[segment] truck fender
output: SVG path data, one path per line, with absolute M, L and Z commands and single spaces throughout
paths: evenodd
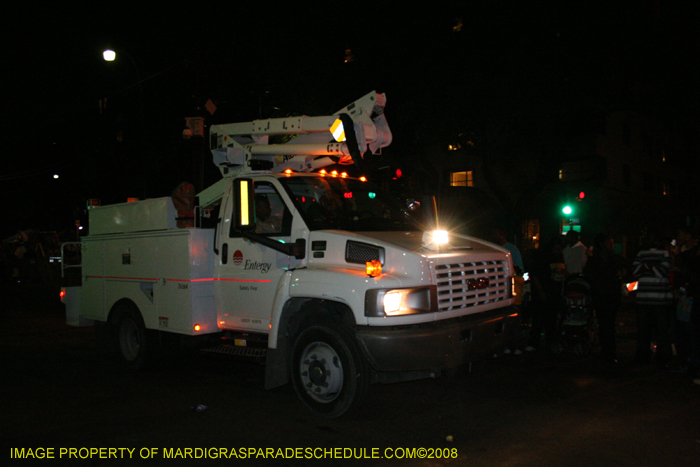
M 325 322 L 337 323 L 352 326 L 356 325 L 350 309 L 345 304 L 314 298 L 297 297 L 288 299 L 283 305 L 282 309 L 276 316 L 272 327 L 275 333 L 275 347 L 268 347 L 266 362 L 265 389 L 272 389 L 286 384 L 290 379 L 290 360 L 295 340 L 299 333 L 312 323 Z
M 281 317 L 285 307 L 290 298 L 290 290 L 293 276 L 291 271 L 286 271 L 279 281 L 276 288 L 275 297 L 272 308 L 272 313 L 270 319 L 270 332 L 268 336 L 268 349 L 276 349 L 278 346 L 278 339 Z
M 279 331 L 283 314 L 285 309 L 289 303 L 290 296 L 289 291 L 291 286 L 292 276 L 292 271 L 287 271 L 280 279 L 277 286 L 270 319 L 270 332 L 268 335 L 268 348 L 266 357 L 265 376 L 265 389 L 272 389 L 286 384 L 289 380 L 289 369 L 287 363 L 287 345 L 288 337 L 283 334 L 281 338 Z

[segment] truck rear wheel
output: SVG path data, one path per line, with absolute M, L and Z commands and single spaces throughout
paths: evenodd
M 370 376 L 369 368 L 350 329 L 337 324 L 312 325 L 301 332 L 295 342 L 291 364 L 291 375 L 295 391 L 304 404 L 317 414 L 330 418 L 338 417 L 360 405 L 369 391 Z
M 117 344 L 122 361 L 129 370 L 137 371 L 145 367 L 149 361 L 152 353 L 150 349 L 149 335 L 147 330 L 139 313 L 132 310 L 120 311 L 115 321 Z

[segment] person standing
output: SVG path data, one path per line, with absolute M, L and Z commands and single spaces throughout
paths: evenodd
M 532 316 L 532 325 L 528 345 L 525 351 L 534 351 L 539 347 L 543 329 L 548 344 L 553 344 L 555 340 L 557 316 L 561 308 L 562 292 L 562 284 L 565 277 L 565 267 L 562 255 L 563 244 L 561 236 L 557 235 L 551 239 L 537 251 L 533 262 L 530 266 L 531 290 L 532 298 L 530 305 Z
M 563 255 L 568 274 L 582 274 L 583 270 L 588 258 L 587 249 L 585 245 L 581 242 L 579 233 L 573 230 L 569 230 L 566 234 L 566 245 L 563 250 Z
M 659 366 L 666 367 L 671 357 L 671 351 L 669 322 L 671 306 L 674 301 L 669 279 L 669 274 L 671 263 L 670 253 L 660 245 L 660 238 L 651 232 L 648 236 L 645 248 L 637 254 L 633 263 L 633 274 L 638 279 L 637 300 L 637 349 L 635 362 L 644 365 L 651 363 L 651 351 L 652 335 L 655 331 L 657 346 L 657 362 Z
M 678 291 L 678 300 L 675 325 L 678 350 L 681 361 L 679 371 L 685 369 L 691 378 L 698 378 L 700 374 L 700 258 L 700 246 L 695 242 L 690 228 L 684 227 L 679 230 L 678 237 L 680 252 L 675 259 L 676 274 L 674 284 Z M 696 379 L 696 383 L 700 385 L 700 380 Z
M 689 250 L 696 249 L 697 245 L 693 236 L 692 230 L 688 227 L 683 226 L 679 229 L 677 237 L 679 249 L 679 253 L 683 253 Z
M 621 289 L 622 285 L 620 273 L 621 269 L 614 254 L 614 242 L 612 237 L 605 233 L 600 233 L 595 237 L 592 253 L 584 268 L 584 275 L 591 285 L 591 293 L 599 326 L 601 349 L 601 356 L 606 362 L 613 363 L 617 362 L 615 327 L 617 312 L 621 304 Z
M 519 274 L 524 274 L 524 265 L 521 254 L 517 246 L 512 243 L 508 242 L 507 237 L 506 230 L 503 228 L 495 228 L 492 235 L 494 243 L 507 249 L 511 254 L 513 261 L 514 265 L 520 269 Z
M 516 297 L 515 306 L 519 309 L 522 304 L 523 290 L 523 283 L 524 265 L 521 254 L 517 246 L 507 241 L 507 234 L 504 228 L 500 227 L 494 229 L 492 236 L 494 243 L 508 250 L 511 254 L 515 270 L 515 287 Z M 519 328 L 512 342 L 507 345 L 504 351 L 505 354 L 510 354 L 512 350 L 518 356 L 522 351 L 522 337 L 520 327 Z M 520 319 L 522 319 L 522 312 L 519 312 Z

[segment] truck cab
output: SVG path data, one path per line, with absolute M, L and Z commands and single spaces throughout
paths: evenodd
M 456 235 L 436 239 L 430 222 L 366 180 L 350 178 L 338 173 L 306 174 L 258 174 L 248 179 L 248 193 L 240 197 L 241 181 L 234 179 L 221 213 L 217 269 L 217 310 L 220 328 L 230 331 L 268 332 L 268 364 L 280 357 L 280 367 L 268 365 L 268 388 L 292 380 L 301 399 L 316 412 L 336 415 L 354 406 L 367 390 L 358 382 L 355 399 L 344 400 L 347 390 L 342 387 L 349 381 L 392 382 L 434 376 L 483 356 L 512 339 L 519 322 L 512 306 L 514 269 L 507 251 L 478 239 Z M 254 201 L 247 208 L 257 218 L 244 229 L 239 221 L 242 199 Z M 299 337 L 310 332 L 323 340 L 310 342 Z

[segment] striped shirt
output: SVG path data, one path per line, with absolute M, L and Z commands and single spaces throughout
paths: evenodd
M 670 253 L 666 250 L 651 249 L 640 251 L 637 255 L 633 263 L 633 272 L 635 277 L 638 278 L 637 303 L 641 305 L 668 305 L 672 303 L 673 297 L 668 276 L 670 268 Z

